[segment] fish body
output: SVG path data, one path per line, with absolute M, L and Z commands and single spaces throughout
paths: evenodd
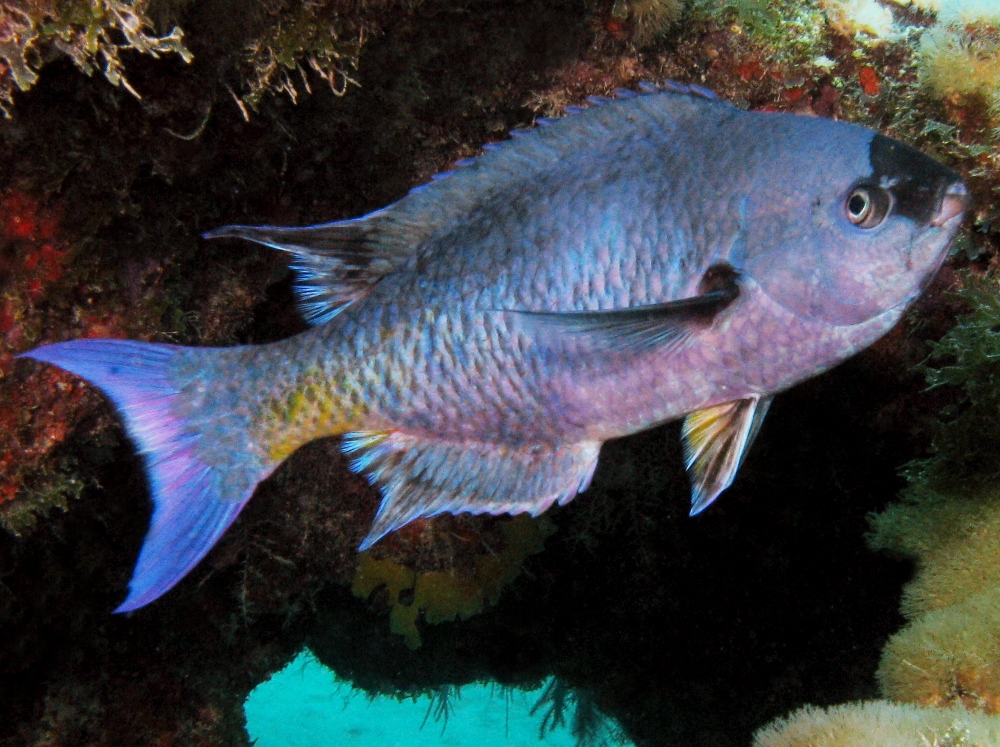
M 380 487 L 383 499 L 365 547 L 416 518 L 445 512 L 538 513 L 587 489 L 602 442 L 684 416 L 685 451 L 693 485 L 693 513 L 703 509 L 730 484 L 774 394 L 829 368 L 870 344 L 894 325 L 943 260 L 967 203 L 960 176 L 911 148 L 859 126 L 791 115 L 742 111 L 699 90 L 673 85 L 646 95 L 627 95 L 522 134 L 388 207 L 358 219 L 302 228 L 228 226 L 209 235 L 257 241 L 292 254 L 302 308 L 314 326 L 296 337 L 267 345 L 205 350 L 119 341 L 81 341 L 44 346 L 26 355 L 63 367 L 97 384 L 113 399 L 147 460 L 155 513 L 122 611 L 142 606 L 168 590 L 208 551 L 263 479 L 294 450 L 317 437 L 340 436 L 354 468 Z

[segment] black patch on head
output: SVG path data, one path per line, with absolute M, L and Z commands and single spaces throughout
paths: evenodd
M 876 134 L 870 144 L 870 161 L 873 172 L 873 182 L 880 183 L 884 179 L 894 186 L 888 187 L 895 199 L 894 212 L 922 224 L 928 224 L 939 207 L 945 189 L 961 178 L 959 174 L 907 144 Z

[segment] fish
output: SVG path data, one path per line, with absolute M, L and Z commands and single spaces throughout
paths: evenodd
M 388 206 L 360 217 L 305 227 L 225 225 L 204 237 L 248 240 L 288 254 L 307 331 L 270 344 L 215 348 L 94 339 L 52 343 L 22 354 L 85 378 L 110 397 L 143 459 L 154 509 L 120 613 L 138 609 L 169 591 L 207 554 L 265 478 L 299 447 L 317 438 L 338 437 L 353 469 L 377 487 L 382 497 L 362 551 L 415 519 L 449 513 L 536 515 L 588 489 L 603 442 L 682 418 L 683 451 L 691 485 L 692 515 L 702 511 L 731 484 L 776 394 L 849 358 L 892 329 L 942 264 L 970 202 L 961 175 L 908 145 L 858 125 L 785 113 L 742 110 L 700 87 L 670 83 L 606 97 L 491 146 Z

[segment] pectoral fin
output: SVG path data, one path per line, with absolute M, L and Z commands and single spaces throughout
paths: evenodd
M 578 348 L 620 352 L 673 347 L 682 343 L 698 323 L 709 321 L 737 298 L 739 291 L 735 276 L 721 273 L 711 277 L 711 285 L 698 295 L 665 303 L 604 311 L 584 312 L 556 312 L 522 311 L 515 312 L 523 324 L 534 332 L 540 341 L 561 342 Z
M 685 418 L 682 431 L 686 467 L 692 483 L 692 516 L 704 510 L 731 484 L 746 453 L 758 433 L 771 401 L 770 397 L 753 396 L 694 411 Z

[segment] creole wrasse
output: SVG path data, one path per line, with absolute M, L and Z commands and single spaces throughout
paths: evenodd
M 703 510 L 730 484 L 775 394 L 833 366 L 888 332 L 941 264 L 969 201 L 959 175 L 910 147 L 859 126 L 790 114 L 741 111 L 699 88 L 670 85 L 631 92 L 522 133 L 388 206 L 360 218 L 301 228 L 228 226 L 206 236 L 245 238 L 289 253 L 309 331 L 274 344 L 225 348 L 193 348 L 115 340 L 84 340 L 47 345 L 24 354 L 79 375 L 102 389 L 117 407 L 131 438 L 143 454 L 155 509 L 121 612 L 144 606 L 174 586 L 211 548 L 269 473 L 299 446 L 319 437 L 341 436 L 344 451 L 381 491 L 382 501 L 363 549 L 414 519 L 445 513 L 538 513 L 587 489 L 603 442 L 684 416 L 684 449 L 692 486 L 692 514 Z

